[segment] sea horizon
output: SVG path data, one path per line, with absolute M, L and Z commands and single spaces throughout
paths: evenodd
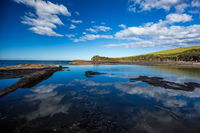
M 14 65 L 29 64 L 36 64 L 51 65 L 68 65 L 69 62 L 71 62 L 71 60 L 0 60 L 0 67 L 10 66 Z

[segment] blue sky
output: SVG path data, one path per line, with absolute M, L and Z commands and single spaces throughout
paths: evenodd
M 1 44 L 0 53 L 0 59 L 6 59 L 57 60 L 90 59 L 93 55 L 97 55 L 115 57 L 128 56 L 141 54 L 173 48 L 188 46 L 200 45 L 200 0 L 4 0 L 1 2 L 0 23 L 0 40 Z

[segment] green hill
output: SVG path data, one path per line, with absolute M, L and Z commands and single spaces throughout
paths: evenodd
M 200 46 L 193 46 L 191 47 L 186 47 L 173 49 L 162 51 L 152 53 L 141 55 L 136 56 L 120 57 L 115 58 L 107 57 L 97 56 L 93 56 L 91 60 L 95 62 L 102 61 L 145 61 L 154 62 L 171 61 L 193 61 L 200 62 Z

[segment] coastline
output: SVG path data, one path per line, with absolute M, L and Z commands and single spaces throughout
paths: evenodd
M 70 61 L 69 65 L 138 65 L 155 66 L 176 66 L 191 67 L 195 67 L 200 68 L 200 62 L 192 62 L 180 61 L 176 61 L 160 62 L 152 62 L 136 61 L 132 62 L 134 61 L 99 61 L 83 60 L 75 60 L 71 62 Z

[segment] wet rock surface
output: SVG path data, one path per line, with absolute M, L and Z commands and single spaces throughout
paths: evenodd
M 54 65 L 56 66 L 42 65 L 38 65 L 32 64 L 34 65 L 26 64 L 24 65 L 18 65 L 14 66 L 2 67 L 0 69 L 0 79 L 17 78 L 21 78 L 19 81 L 8 87 L 2 90 L 0 90 L 0 97 L 7 94 L 8 93 L 13 91 L 17 89 L 18 88 L 28 88 L 32 87 L 37 84 L 44 80 L 45 80 L 52 76 L 54 72 L 62 70 L 62 67 L 60 66 Z
M 55 71 L 56 70 L 45 69 L 47 70 L 42 70 L 35 72 L 23 77 L 24 78 L 22 78 L 16 83 L 2 90 L 0 90 L 0 97 L 7 94 L 8 93 L 13 91 L 17 89 L 18 88 L 29 88 L 39 83 L 44 80 L 48 79 L 51 75 L 52 76 Z
M 168 89 L 182 90 L 187 91 L 193 91 L 196 87 L 200 87 L 200 84 L 199 83 L 191 82 L 187 82 L 183 84 L 175 83 L 176 82 L 167 81 L 160 77 L 152 77 L 144 76 L 140 76 L 137 78 L 131 78 L 130 81 L 133 82 L 138 81 L 142 81 L 154 86 L 161 87 Z
M 25 64 L 23 65 L 8 66 L 6 67 L 0 67 L 0 79 L 18 78 L 22 78 L 23 77 L 31 74 L 35 72 L 49 69 L 56 70 L 61 70 L 63 67 L 58 65 L 48 65 L 32 64 Z M 67 67 L 65 67 L 65 68 L 69 68 Z
M 100 75 L 105 73 L 96 72 L 92 71 L 86 71 L 85 74 L 86 77 L 92 77 L 94 75 Z

